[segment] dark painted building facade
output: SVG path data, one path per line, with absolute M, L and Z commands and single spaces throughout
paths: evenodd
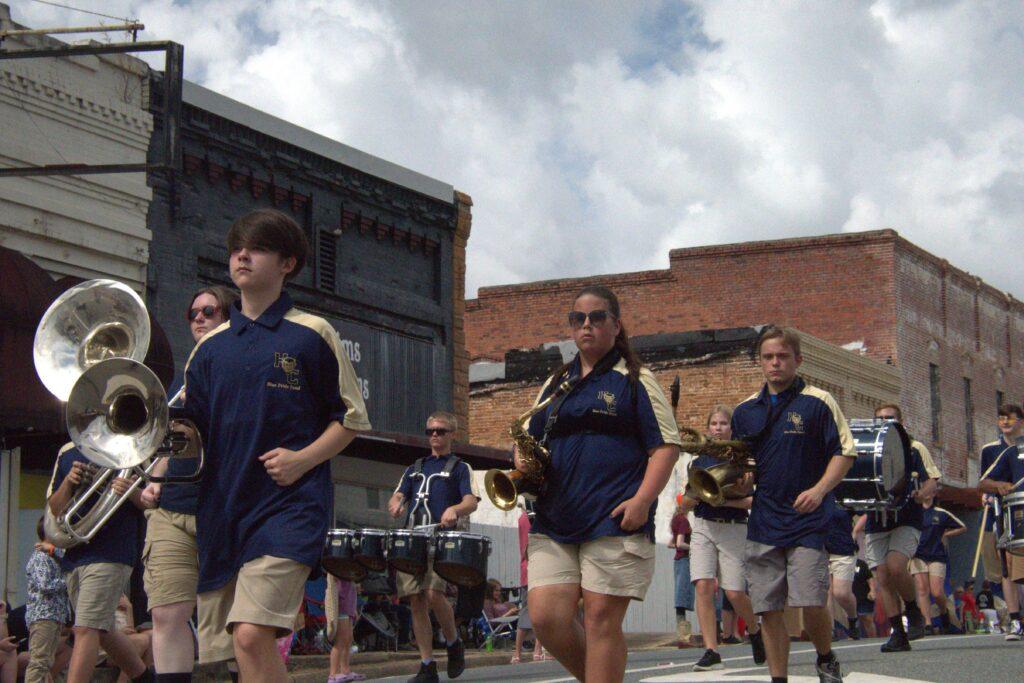
M 327 319 L 338 330 L 358 376 L 375 431 L 420 435 L 425 416 L 435 408 L 454 409 L 453 383 L 456 355 L 454 308 L 456 251 L 465 247 L 457 241 L 460 195 L 448 185 L 354 150 L 195 85 L 186 82 L 182 118 L 183 172 L 172 178 L 155 174 L 149 179 L 154 192 L 148 223 L 153 233 L 147 283 L 147 303 L 168 334 L 180 374 L 193 344 L 183 315 L 196 288 L 213 284 L 229 284 L 225 236 L 233 220 L 253 208 L 274 207 L 291 215 L 305 231 L 313 252 L 304 270 L 288 287 L 298 306 Z M 162 122 L 158 119 L 153 148 L 159 145 Z

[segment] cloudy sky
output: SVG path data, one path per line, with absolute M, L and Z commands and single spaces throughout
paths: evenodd
M 186 77 L 217 91 L 371 153 L 450 183 L 475 200 L 467 288 L 576 275 L 666 267 L 669 248 L 892 227 L 921 246 L 1024 299 L 1024 3 L 995 1 L 755 2 L 492 1 L 202 0 L 56 0 L 145 22 L 147 39 L 172 39 L 186 44 Z M 93 23 L 98 19 L 26 0 L 12 0 L 15 19 L 33 26 Z

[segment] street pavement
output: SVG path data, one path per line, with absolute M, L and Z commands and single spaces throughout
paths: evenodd
M 842 665 L 845 683 L 910 683 L 923 682 L 946 683 L 1024 683 L 1024 642 L 1006 642 L 1001 635 L 970 635 L 966 636 L 938 636 L 915 641 L 910 653 L 882 654 L 879 650 L 882 640 L 843 641 L 835 644 L 834 649 Z M 630 653 L 625 680 L 631 683 L 680 683 L 718 681 L 733 683 L 766 682 L 770 680 L 766 667 L 754 666 L 748 644 L 725 646 L 720 649 L 726 669 L 712 672 L 692 672 L 692 665 L 703 652 L 697 648 L 682 650 L 662 648 Z M 466 669 L 458 682 L 551 683 L 573 681 L 556 662 L 539 662 Z M 790 656 L 789 679 L 792 683 L 816 683 L 814 648 L 808 643 L 793 643 Z M 373 680 L 391 683 L 403 683 L 415 672 L 411 670 L 407 675 Z M 439 663 L 443 672 L 444 660 Z

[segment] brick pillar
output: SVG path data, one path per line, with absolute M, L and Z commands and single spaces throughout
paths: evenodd
M 466 249 L 471 230 L 471 214 L 472 200 L 469 195 L 456 191 L 455 198 L 457 209 L 457 217 L 455 235 L 453 243 L 453 347 L 454 351 L 453 370 L 453 411 L 459 421 L 459 428 L 456 438 L 461 441 L 468 441 L 469 429 L 469 356 L 467 352 L 464 321 L 465 311 Z

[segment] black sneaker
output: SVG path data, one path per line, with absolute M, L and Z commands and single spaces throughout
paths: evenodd
M 720 655 L 713 650 L 707 649 L 699 661 L 694 664 L 693 671 L 701 671 L 718 670 L 724 668 Z
M 819 676 L 819 683 L 842 683 L 842 676 L 839 662 L 832 654 L 828 660 L 816 664 L 816 670 Z
M 919 609 L 907 610 L 906 614 L 908 623 L 907 632 L 907 637 L 910 642 L 924 637 L 925 633 L 925 620 L 923 615 Z
M 738 637 L 734 636 L 730 636 L 730 637 L 721 639 L 721 644 L 738 644 L 742 642 Z
M 435 661 L 432 661 L 428 664 L 421 663 L 418 673 L 413 677 L 408 679 L 407 683 L 439 683 L 439 677 L 437 671 L 437 665 Z
M 749 634 L 754 663 L 758 665 L 764 664 L 766 660 L 766 654 L 762 634 L 759 630 L 757 633 Z
M 910 644 L 907 634 L 893 630 L 888 641 L 881 646 L 880 651 L 884 653 L 895 652 L 903 652 L 912 650 Z
M 447 674 L 450 679 L 456 678 L 462 674 L 465 668 L 465 651 L 463 642 L 459 639 L 454 643 L 447 647 Z
M 857 620 L 848 620 L 847 627 L 847 632 L 851 640 L 860 640 L 861 637 L 859 631 L 859 624 Z

